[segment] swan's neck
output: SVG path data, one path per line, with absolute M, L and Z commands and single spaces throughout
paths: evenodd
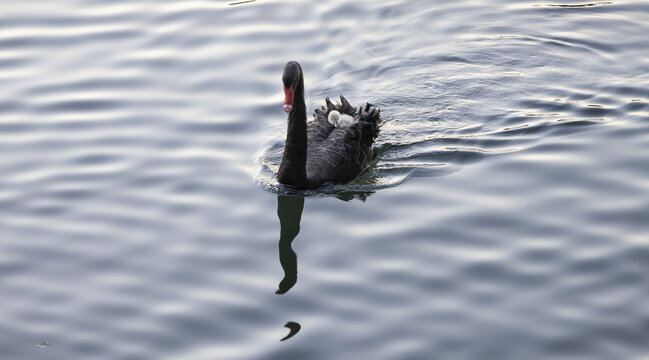
M 304 98 L 303 80 L 301 78 L 294 91 L 294 97 L 293 106 L 288 118 L 288 122 L 287 135 L 283 157 L 277 177 L 279 183 L 293 186 L 297 188 L 307 188 L 306 164 L 307 152 L 307 141 L 306 108 Z

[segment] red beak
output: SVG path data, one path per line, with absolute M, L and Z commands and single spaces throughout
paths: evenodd
M 293 101 L 294 89 L 292 85 L 288 88 L 287 89 L 285 85 L 284 87 L 285 97 L 284 104 L 283 108 L 285 112 L 289 113 L 292 109 L 293 105 Z

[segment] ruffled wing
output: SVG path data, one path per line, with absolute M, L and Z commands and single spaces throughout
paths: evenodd
M 318 137 L 317 144 L 309 143 L 309 150 L 307 154 L 307 174 L 309 181 L 319 185 L 326 182 L 345 183 L 352 180 L 362 173 L 371 163 L 376 154 L 372 146 L 374 140 L 379 134 L 381 122 L 379 109 L 372 108 L 369 103 L 363 108 L 359 108 L 358 112 L 341 96 L 342 105 L 333 105 L 327 98 L 327 108 L 316 112 L 316 121 L 323 122 L 331 128 L 325 136 L 325 131 L 313 134 Z M 355 117 L 356 122 L 348 127 L 341 127 L 335 128 L 327 122 L 328 112 L 335 109 Z M 312 141 L 310 136 L 308 141 Z

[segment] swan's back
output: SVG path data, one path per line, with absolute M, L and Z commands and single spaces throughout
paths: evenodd
M 326 106 L 316 110 L 312 121 L 308 123 L 307 131 L 308 141 L 306 170 L 308 182 L 313 186 L 317 187 L 327 182 L 338 183 L 345 183 L 351 181 L 363 172 L 371 163 L 375 155 L 375 151 L 372 147 L 373 141 L 378 135 L 381 123 L 380 111 L 367 104 L 365 108 L 356 109 L 349 104 L 345 98 L 341 95 L 341 105 L 333 104 L 327 97 Z M 328 122 L 328 113 L 334 109 L 342 113 L 347 114 L 355 118 L 356 122 L 348 127 L 335 127 Z

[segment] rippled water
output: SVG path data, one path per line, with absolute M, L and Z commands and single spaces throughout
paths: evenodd
M 646 359 L 649 349 L 649 3 L 645 1 L 567 2 L 505 1 L 361 1 L 332 3 L 280 1 L 227 2 L 81 1 L 5 1 L 0 14 L 0 333 L 1 359 Z M 355 105 L 368 101 L 380 107 L 385 123 L 377 143 L 381 153 L 374 167 L 355 182 L 293 197 L 275 183 L 285 134 L 281 72 L 287 60 L 298 60 L 305 70 L 308 112 L 342 93 Z M 285 342 L 288 321 L 302 328 Z

